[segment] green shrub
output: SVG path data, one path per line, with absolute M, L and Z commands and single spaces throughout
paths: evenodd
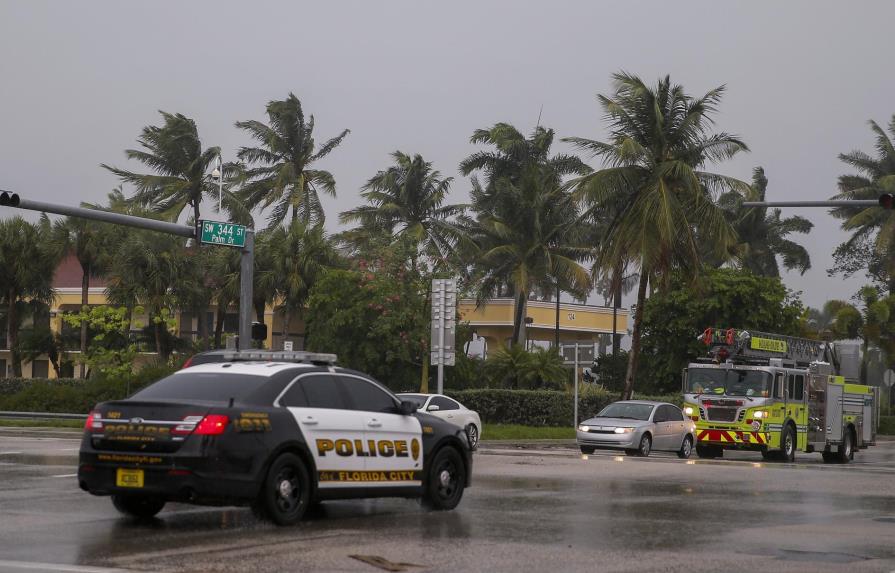
M 574 401 L 572 393 L 560 391 L 536 390 L 477 389 L 473 390 L 449 391 L 445 393 L 461 402 L 464 406 L 477 412 L 485 424 L 515 424 L 527 426 L 569 426 L 573 424 L 574 410 Z M 579 420 L 583 420 L 596 414 L 605 406 L 618 399 L 618 395 L 592 386 L 582 386 L 579 395 Z M 680 404 L 682 399 L 677 395 L 654 397 L 638 396 L 642 399 L 655 399 Z
M 895 416 L 881 416 L 878 430 L 878 434 L 883 435 L 895 435 Z
M 125 377 L 78 379 L 0 379 L 0 411 L 76 413 L 85 414 L 99 402 L 124 398 L 151 383 L 169 374 L 173 370 L 164 366 L 147 366 L 135 374 Z

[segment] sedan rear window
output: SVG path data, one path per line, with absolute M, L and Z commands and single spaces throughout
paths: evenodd
M 271 379 L 268 377 L 242 374 L 220 373 L 198 373 L 185 370 L 162 379 L 156 382 L 133 395 L 133 399 L 196 400 L 211 401 L 227 401 L 231 398 L 240 399 L 255 391 Z

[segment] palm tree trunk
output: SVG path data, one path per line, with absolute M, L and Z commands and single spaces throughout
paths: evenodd
M 622 291 L 623 271 L 620 264 L 613 269 L 613 321 L 612 334 L 613 356 L 617 356 L 621 341 L 622 336 L 617 332 L 617 318 L 618 310 L 621 306 Z
M 10 351 L 12 373 L 14 377 L 21 378 L 22 374 L 21 365 L 21 358 L 18 351 L 17 345 L 18 331 L 17 324 L 18 320 L 16 312 L 16 301 L 17 297 L 14 289 L 10 289 L 8 293 L 7 332 L 7 346 Z
M 513 344 L 523 344 L 523 349 L 526 340 L 525 333 L 525 323 L 527 303 L 527 290 L 523 288 L 518 290 L 516 297 L 516 304 L 514 320 Z
M 283 311 L 284 318 L 283 325 L 283 334 L 282 338 L 283 344 L 288 339 L 289 333 L 289 324 L 291 319 L 290 312 L 287 306 L 284 306 Z M 285 346 L 285 344 L 282 345 Z
M 556 294 L 555 321 L 555 348 L 557 352 L 561 352 L 560 349 L 560 298 L 561 292 L 558 284 L 557 283 Z
M 162 324 L 158 321 L 154 326 L 155 341 L 156 351 L 159 357 L 166 358 L 163 354 L 162 335 Z
M 79 378 L 83 380 L 86 376 L 86 365 L 85 361 L 87 348 L 87 342 L 88 328 L 87 321 L 82 321 L 80 329 L 80 351 Z M 82 308 L 88 305 L 89 283 L 90 270 L 88 265 L 86 268 L 82 267 L 82 287 L 81 300 Z
M 217 349 L 221 348 L 222 334 L 226 312 L 226 306 L 222 301 L 218 301 L 216 316 L 216 320 L 214 336 L 214 348 Z
M 649 273 L 642 269 L 638 288 L 637 303 L 632 331 L 632 343 L 628 358 L 628 363 L 625 382 L 625 386 L 621 396 L 622 400 L 630 399 L 633 389 L 639 357 L 641 342 L 641 324 L 643 316 L 643 307 L 645 302 Z
M 198 317 L 197 328 L 200 347 L 204 350 L 208 350 L 209 346 L 208 324 L 206 319 L 207 307 L 202 307 L 196 309 L 196 314 Z

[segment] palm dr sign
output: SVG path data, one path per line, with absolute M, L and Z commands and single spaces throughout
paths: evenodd
M 246 226 L 231 223 L 202 220 L 200 230 L 200 243 L 238 247 L 244 247 L 246 238 Z

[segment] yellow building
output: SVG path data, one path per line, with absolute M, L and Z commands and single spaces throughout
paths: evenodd
M 506 345 L 512 340 L 514 303 L 512 298 L 496 298 L 478 306 L 474 299 L 460 299 L 458 306 L 458 322 L 468 323 L 478 336 L 485 339 L 488 349 L 495 349 L 501 345 Z M 559 312 L 560 344 L 608 342 L 605 336 L 613 334 L 613 308 L 561 302 Z M 529 346 L 548 347 L 554 345 L 556 328 L 556 302 L 529 301 L 527 306 L 526 337 Z M 616 313 L 616 332 L 625 334 L 627 329 L 628 309 L 619 309 Z

